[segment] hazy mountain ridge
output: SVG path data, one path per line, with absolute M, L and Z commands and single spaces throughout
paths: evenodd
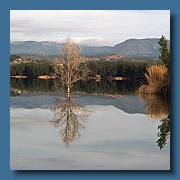
M 113 52 L 117 54 L 120 54 L 124 56 L 130 57 L 134 56 L 149 57 L 154 57 L 158 58 L 159 56 L 159 47 L 160 47 L 158 43 L 159 39 L 155 38 L 148 38 L 146 39 L 130 39 L 118 44 L 113 47 Z
M 110 46 L 84 46 L 86 45 L 81 46 L 82 48 L 82 54 L 88 56 L 99 55 L 118 54 L 122 56 L 133 58 L 153 58 L 158 59 L 159 57 L 159 45 L 158 43 L 159 39 L 157 38 L 147 38 L 145 39 L 129 39 L 112 47 Z M 40 42 L 34 41 L 15 41 L 10 43 L 10 50 L 11 54 L 22 54 L 43 55 L 58 55 L 62 52 L 63 43 L 54 42 L 50 41 L 44 41 Z
M 112 98 L 105 95 L 90 95 L 86 96 L 80 96 L 76 98 L 74 100 L 72 96 L 73 101 L 83 106 L 92 105 L 108 106 L 112 105 L 118 109 L 122 110 L 127 113 L 132 114 L 137 113 L 141 114 L 145 114 L 144 108 L 145 104 L 145 102 L 141 100 L 138 96 L 125 96 L 117 98 Z M 11 107 L 14 108 L 24 108 L 29 109 L 40 108 L 45 109 L 52 108 L 54 103 L 56 99 L 60 99 L 63 100 L 67 97 L 62 95 L 50 94 L 41 94 L 43 95 L 38 95 L 34 96 L 28 95 L 21 96 L 11 97 Z

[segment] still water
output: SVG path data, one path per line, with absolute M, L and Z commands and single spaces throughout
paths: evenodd
M 98 84 L 95 85 L 99 88 L 91 93 L 87 87 L 89 93 L 83 92 L 82 88 L 77 88 L 76 91 L 71 93 L 71 97 L 67 99 L 66 94 L 48 89 L 45 91 L 34 89 L 28 90 L 28 85 L 21 86 L 13 82 L 11 95 L 10 146 L 10 166 L 12 170 L 170 170 L 170 139 L 169 134 L 170 124 L 168 103 L 164 102 L 160 97 L 154 96 L 140 96 L 136 94 L 132 90 L 127 82 L 121 85 L 106 85 L 107 89 L 107 93 L 96 93 L 102 89 Z M 128 94 L 124 93 L 120 87 L 124 87 Z M 22 92 L 19 94 L 18 88 Z M 95 87 L 88 87 L 92 89 Z

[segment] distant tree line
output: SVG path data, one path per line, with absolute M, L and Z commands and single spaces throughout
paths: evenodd
M 116 76 L 127 77 L 144 76 L 144 74 L 146 71 L 146 67 L 149 66 L 150 63 L 144 62 L 139 62 L 121 61 L 101 61 L 103 62 L 98 61 L 98 62 L 91 61 L 87 63 L 90 70 L 90 75 L 92 76 L 99 75 L 104 78 L 106 78 L 110 76 Z
M 54 71 L 53 65 L 52 65 L 49 63 L 21 63 L 19 64 L 15 64 L 11 65 L 10 70 L 10 74 L 11 76 L 20 75 L 31 77 L 36 77 L 42 75 L 53 75 Z
M 152 63 L 144 62 L 140 62 L 120 61 L 116 61 L 118 62 L 110 61 L 104 61 L 100 62 L 94 61 L 89 61 L 88 60 L 87 65 L 90 71 L 89 76 L 92 77 L 99 75 L 103 78 L 106 78 L 110 76 L 134 77 L 137 76 L 143 76 L 146 71 L 146 67 L 150 65 Z M 47 63 L 25 63 L 15 64 L 11 65 L 10 72 L 11 76 L 20 75 L 31 77 L 36 77 L 42 75 L 52 75 L 56 72 L 53 66 L 50 62 L 45 62 Z

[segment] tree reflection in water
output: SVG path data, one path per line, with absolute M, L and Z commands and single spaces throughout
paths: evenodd
M 156 141 L 160 149 L 163 149 L 164 147 L 167 143 L 167 139 L 169 138 L 170 132 L 170 116 L 167 117 L 162 119 L 161 121 L 161 125 L 158 126 L 159 131 L 158 134 L 159 139 Z
M 89 111 L 86 110 L 84 106 L 81 106 L 71 100 L 70 96 L 68 93 L 67 99 L 63 101 L 57 99 L 52 109 L 51 109 L 53 113 L 53 118 L 50 122 L 54 125 L 55 128 L 59 128 L 60 130 L 59 132 L 62 137 L 62 141 L 65 143 L 66 147 L 69 147 L 69 144 L 78 140 L 81 136 L 81 132 L 85 127 L 86 122 L 89 115 Z
M 164 148 L 167 143 L 167 139 L 169 138 L 170 132 L 170 119 L 169 102 L 166 100 L 165 100 L 160 96 L 153 94 L 140 94 L 140 97 L 144 100 L 146 101 L 145 110 L 148 115 L 151 119 L 160 120 L 161 124 L 158 127 L 158 131 L 159 129 L 158 135 L 157 133 L 159 139 L 156 142 L 158 145 L 160 149 L 160 150 Z
M 152 119 L 158 120 L 163 119 L 167 117 L 169 113 L 169 104 L 167 100 L 163 100 L 163 99 L 160 95 L 152 94 L 140 94 L 140 96 L 142 99 L 146 101 L 145 110 L 149 117 Z

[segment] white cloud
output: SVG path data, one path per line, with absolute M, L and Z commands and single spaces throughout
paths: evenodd
M 93 45 L 97 45 L 95 46 L 107 44 L 111 44 L 114 42 L 110 39 L 106 39 L 97 37 L 75 37 L 70 39 L 74 40 L 72 41 L 78 44 L 85 45 L 91 45 L 89 46 Z M 64 41 L 68 38 L 54 38 L 56 39 L 52 39 L 52 41 L 57 42 L 66 42 Z
M 155 37 L 159 38 L 161 35 L 165 35 L 169 40 L 170 36 L 170 11 L 165 10 L 157 11 L 152 11 L 132 10 L 131 11 L 123 10 L 58 10 L 11 10 L 10 16 L 11 30 L 11 40 L 36 40 L 38 41 L 63 39 L 69 37 L 73 39 L 77 42 L 90 45 L 113 45 L 127 39 L 132 38 L 142 38 Z

